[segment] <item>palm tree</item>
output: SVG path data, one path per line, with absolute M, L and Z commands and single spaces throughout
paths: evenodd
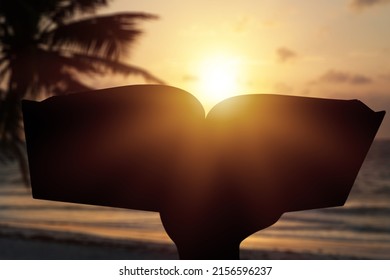
M 136 26 L 137 21 L 155 19 L 154 15 L 142 13 L 122 13 L 106 15 L 95 15 L 96 10 L 108 5 L 109 0 L 0 0 L 0 160 L 4 161 L 15 159 L 19 161 L 20 166 L 24 180 L 27 182 L 27 166 L 24 151 L 24 136 L 22 128 L 20 102 L 24 98 L 36 99 L 40 97 L 78 91 L 91 90 L 89 86 L 82 82 L 81 75 L 98 75 L 110 73 L 117 73 L 127 75 L 140 75 L 148 81 L 160 83 L 160 80 L 142 68 L 127 64 L 121 60 L 138 37 L 142 33 Z

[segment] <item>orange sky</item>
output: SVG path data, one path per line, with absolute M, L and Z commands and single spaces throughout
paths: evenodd
M 317 1 L 257 0 L 242 1 L 214 0 L 183 1 L 179 0 L 143 1 L 113 0 L 109 8 L 100 12 L 142 11 L 159 15 L 161 19 L 147 22 L 141 25 L 145 33 L 133 49 L 128 62 L 146 68 L 169 84 L 189 91 L 199 98 L 207 109 L 218 101 L 231 95 L 251 93 L 276 93 L 346 99 L 359 99 L 375 110 L 387 110 L 390 114 L 390 0 L 321 0 Z M 100 87 L 143 82 L 142 80 L 118 78 L 100 81 Z M 390 138 L 390 122 L 385 119 L 378 136 Z M 218 89 L 218 84 L 226 84 L 230 82 L 230 90 L 226 93 L 226 86 Z M 210 77 L 214 77 L 220 82 L 212 82 Z

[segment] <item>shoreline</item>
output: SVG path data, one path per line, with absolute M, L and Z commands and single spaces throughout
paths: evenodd
M 37 229 L 10 227 L 12 226 L 0 225 L 0 260 L 104 260 L 173 260 L 178 259 L 176 248 L 173 243 L 156 243 L 134 240 L 106 238 L 91 235 L 49 231 Z M 261 249 L 257 250 L 244 248 L 240 250 L 241 260 L 336 260 L 357 259 L 356 257 L 335 255 L 323 253 L 297 252 L 286 250 L 282 251 L 269 249 Z

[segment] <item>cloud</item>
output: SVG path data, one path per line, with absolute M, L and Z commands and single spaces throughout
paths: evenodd
M 338 83 L 343 83 L 348 81 L 350 77 L 351 76 L 347 73 L 333 70 L 330 70 L 327 72 L 319 78 L 319 82 Z
M 390 2 L 390 0 L 352 0 L 350 3 L 350 5 L 353 9 L 360 10 L 372 7 L 377 5 L 384 4 L 389 4 Z
M 355 75 L 351 77 L 349 82 L 353 84 L 364 84 L 371 83 L 372 81 L 372 79 L 366 76 L 357 74 L 358 75 Z
M 295 51 L 294 51 L 290 49 L 285 47 L 281 47 L 276 50 L 277 58 L 280 63 L 284 63 L 292 60 L 299 56 L 298 55 Z
M 372 83 L 372 79 L 370 77 L 359 74 L 354 74 L 347 72 L 333 70 L 329 70 L 316 81 L 318 83 L 346 83 L 354 85 L 360 85 L 365 84 Z

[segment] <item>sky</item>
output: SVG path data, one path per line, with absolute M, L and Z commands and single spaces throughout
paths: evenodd
M 140 11 L 158 15 L 159 19 L 140 23 L 144 33 L 133 48 L 126 62 L 145 68 L 169 84 L 189 91 L 199 99 L 207 110 L 220 101 L 232 95 L 255 93 L 271 93 L 342 99 L 359 99 L 375 111 L 387 110 L 390 115 L 390 0 L 320 0 L 316 1 L 298 0 L 202 0 L 192 1 L 170 0 L 146 0 L 142 1 L 124 0 L 113 0 L 108 8 L 100 10 L 101 13 Z M 104 87 L 145 82 L 139 79 L 131 78 L 111 77 L 97 81 L 98 87 Z M 383 138 L 390 138 L 390 121 L 387 116 L 377 136 Z

